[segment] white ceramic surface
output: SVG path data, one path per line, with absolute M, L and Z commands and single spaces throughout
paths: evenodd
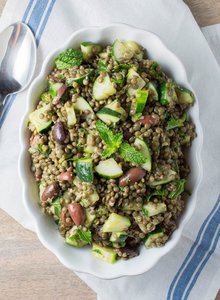
M 109 279 L 130 275 L 137 275 L 143 273 L 153 267 L 159 260 L 163 256 L 173 249 L 180 239 L 184 227 L 192 215 L 196 204 L 196 198 L 198 187 L 202 177 L 201 151 L 202 145 L 202 132 L 199 120 L 199 115 L 198 100 L 196 99 L 195 105 L 190 109 L 189 114 L 196 127 L 197 136 L 188 154 L 188 161 L 192 170 L 188 180 L 188 187 L 192 190 L 192 194 L 187 202 L 187 205 L 178 223 L 178 227 L 164 247 L 147 250 L 142 246 L 140 250 L 140 255 L 127 261 L 120 260 L 113 265 L 105 263 L 97 259 L 92 256 L 90 247 L 80 248 L 82 249 L 72 247 L 65 244 L 57 229 L 57 226 L 51 218 L 43 214 L 38 203 L 39 198 L 37 185 L 30 168 L 31 164 L 30 156 L 28 152 L 28 144 L 30 133 L 26 126 L 28 114 L 34 109 L 39 99 L 39 96 L 47 86 L 46 77 L 54 67 L 54 58 L 62 51 L 67 48 L 79 46 L 80 42 L 85 41 L 91 41 L 106 44 L 111 44 L 117 38 L 124 40 L 133 40 L 140 44 L 147 49 L 148 57 L 159 62 L 165 71 L 174 78 L 177 83 L 187 88 L 192 89 L 188 81 L 184 66 L 180 61 L 163 43 L 155 34 L 123 24 L 112 24 L 105 27 L 90 27 L 74 32 L 66 43 L 47 57 L 44 62 L 39 76 L 34 80 L 29 90 L 27 98 L 27 106 L 24 118 L 20 128 L 21 142 L 21 153 L 19 163 L 19 170 L 20 176 L 23 186 L 23 197 L 24 205 L 35 222 L 37 234 L 42 244 L 55 254 L 64 265 L 72 270 L 92 274 L 100 278 Z

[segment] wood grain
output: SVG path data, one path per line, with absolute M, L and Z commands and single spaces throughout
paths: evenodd
M 0 218 L 1 222 L 0 239 L 0 299 L 8 300 L 12 299 L 33 300 L 55 299 L 57 300 L 62 299 L 94 300 L 96 297 L 95 293 L 89 289 L 87 285 L 80 280 L 74 273 L 64 267 L 51 252 L 44 248 L 37 238 L 35 234 L 25 229 L 0 209 Z
M 218 0 L 184 0 L 184 2 L 188 5 L 192 12 L 196 20 L 200 26 L 206 26 L 218 23 L 220 23 L 220 1 Z
M 2 211 L 0 209 L 0 218 L 1 222 L 0 239 L 0 299 L 9 300 L 13 299 L 32 300 L 38 299 L 45 300 L 51 299 L 62 300 L 74 299 L 81 300 L 92 300 L 96 299 L 95 293 L 91 290 L 75 275 L 70 271 L 61 265 L 55 256 L 42 246 L 35 234 L 25 229 Z M 204 26 L 220 23 L 220 0 L 185 0 L 192 12 L 199 25 Z M 0 0 L 0 14 L 6 2 L 6 0 Z M 216 300 L 220 300 L 220 293 L 216 296 Z

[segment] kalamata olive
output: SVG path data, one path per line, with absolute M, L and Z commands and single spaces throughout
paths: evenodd
M 54 182 L 50 184 L 45 188 L 45 189 L 43 193 L 41 198 L 44 202 L 48 200 L 48 199 L 52 199 L 58 196 L 60 189 L 58 182 Z
M 116 248 L 115 250 L 120 257 L 127 258 L 131 258 L 139 255 L 139 253 L 137 249 L 127 248 L 129 247 L 124 247 L 122 248 Z
M 129 129 L 125 129 L 123 132 L 123 136 L 125 140 L 129 140 L 133 135 L 134 134 L 130 132 Z
M 62 122 L 58 121 L 57 121 L 54 126 L 52 134 L 53 134 L 53 137 L 56 142 L 61 145 L 65 143 L 65 140 L 67 136 L 67 132 Z
M 134 167 L 130 169 L 129 169 L 124 175 L 120 177 L 119 181 L 119 185 L 123 187 L 124 186 L 135 183 L 136 182 L 140 180 L 145 176 L 146 172 L 145 170 L 139 167 Z
M 82 225 L 84 224 L 85 220 L 85 211 L 83 207 L 78 203 L 70 203 L 72 204 L 68 204 L 68 211 L 70 215 L 70 216 L 73 221 L 77 226 Z
M 58 180 L 62 182 L 67 182 L 71 183 L 72 181 L 72 175 L 71 171 L 67 170 L 69 171 L 62 172 L 58 177 Z
M 71 222 L 69 223 L 66 221 L 67 217 L 66 218 L 66 213 L 63 211 L 62 210 L 60 216 L 62 221 L 63 221 L 66 226 L 71 226 Z
M 144 125 L 156 125 L 158 123 L 159 119 L 158 117 L 149 115 L 146 115 L 142 117 L 139 119 L 139 123 L 140 122 Z

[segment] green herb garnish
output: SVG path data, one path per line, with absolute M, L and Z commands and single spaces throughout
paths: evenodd
M 134 147 L 127 143 L 122 143 L 119 149 L 119 152 L 121 156 L 124 160 L 138 164 L 141 164 L 145 162 L 146 160 L 146 158 L 137 150 Z
M 181 118 L 177 119 L 176 119 L 172 117 L 170 119 L 167 123 L 167 130 L 173 129 L 176 128 L 181 127 L 183 126 L 185 121 L 186 121 L 186 114 L 182 114 L 184 115 Z
M 64 69 L 68 69 L 72 67 L 73 66 L 79 66 L 82 62 L 83 58 L 82 53 L 80 50 L 72 49 L 68 49 L 59 54 L 59 55 L 55 60 L 55 62 L 57 69 L 63 70 Z
M 107 158 L 117 151 L 120 146 L 122 142 L 123 135 L 120 133 L 116 133 L 116 134 L 111 131 L 107 125 L 100 121 L 97 121 L 96 124 L 96 128 L 101 138 L 105 143 L 108 147 L 103 151 L 102 155 L 102 159 L 106 159 Z
M 178 196 L 184 192 L 186 180 L 184 179 L 179 179 L 181 180 L 177 180 L 175 184 L 176 185 L 176 189 L 168 194 L 168 196 L 170 199 L 174 199 L 178 197 Z
M 57 198 L 56 200 L 52 202 L 51 209 L 54 215 L 56 215 L 58 218 L 59 220 L 60 216 L 61 210 L 60 198 Z
M 89 244 L 91 244 L 92 240 L 92 235 L 90 230 L 85 231 L 80 229 L 77 229 L 77 234 L 78 234 L 80 239 L 83 241 L 84 241 Z
M 167 196 L 168 192 L 165 190 L 156 190 L 152 192 L 146 197 L 146 200 L 147 202 L 151 200 L 150 199 L 154 196 L 159 196 L 163 197 Z

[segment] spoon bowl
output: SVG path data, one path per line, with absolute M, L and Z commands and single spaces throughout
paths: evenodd
M 4 113 L 4 109 L 7 99 L 7 95 L 17 93 L 21 91 L 27 87 L 31 80 L 34 73 L 35 68 L 36 64 L 36 43 L 33 35 L 31 31 L 28 26 L 23 23 L 19 22 L 13 24 L 9 26 L 4 30 L 0 34 L 0 46 L 1 44 L 0 53 L 0 120 Z

